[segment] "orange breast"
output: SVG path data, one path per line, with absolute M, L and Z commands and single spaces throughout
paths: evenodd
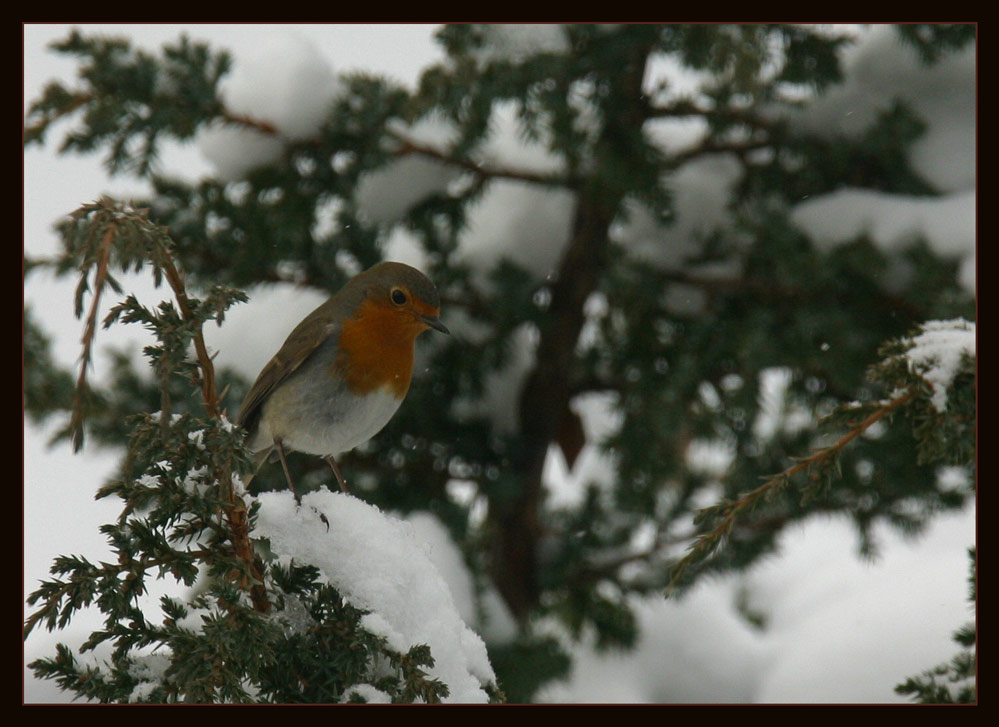
M 407 393 L 412 376 L 415 339 L 427 326 L 412 314 L 368 301 L 360 305 L 354 316 L 343 323 L 338 344 L 339 353 L 333 365 L 355 395 L 363 395 L 385 386 L 400 400 Z

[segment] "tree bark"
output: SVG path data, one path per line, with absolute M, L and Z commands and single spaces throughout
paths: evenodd
M 570 241 L 560 262 L 546 319 L 542 322 L 535 366 L 527 377 L 519 399 L 520 449 L 514 464 L 519 486 L 511 498 L 490 501 L 490 520 L 494 530 L 492 565 L 494 581 L 514 615 L 522 621 L 537 603 L 539 594 L 538 542 L 543 534 L 539 515 L 543 496 L 542 473 L 549 446 L 556 439 L 570 401 L 570 384 L 577 342 L 585 319 L 584 304 L 598 288 L 608 257 L 608 231 L 627 192 L 628 179 L 605 180 L 606 170 L 598 168 L 576 188 L 577 198 Z M 646 61 L 653 40 L 646 45 L 634 44 L 611 80 L 624 101 L 605 117 L 604 128 L 594 151 L 596 160 L 621 155 L 621 138 L 637 137 L 649 111 L 641 96 Z

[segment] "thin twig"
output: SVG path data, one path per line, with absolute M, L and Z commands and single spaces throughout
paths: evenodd
M 234 113 L 223 107 L 221 114 L 222 120 L 227 123 L 247 127 L 268 135 L 276 135 L 279 133 L 277 127 L 270 122 L 245 115 Z
M 431 158 L 441 162 L 467 170 L 480 177 L 509 179 L 543 185 L 573 187 L 573 181 L 564 175 L 539 173 L 529 170 L 493 167 L 466 158 L 456 157 L 429 145 L 425 145 L 408 138 L 399 132 L 387 129 L 386 133 L 402 145 L 395 153 L 396 156 L 405 156 L 411 154 L 417 154 Z
M 23 137 L 38 134 L 42 132 L 50 125 L 61 118 L 70 114 L 93 99 L 93 94 L 79 92 L 73 94 L 71 102 L 61 109 L 53 112 L 45 113 L 40 120 L 31 125 L 23 127 Z
M 636 562 L 649 561 L 663 554 L 664 550 L 672 546 L 687 542 L 692 538 L 693 534 L 665 537 L 660 533 L 652 545 L 647 548 L 637 551 L 630 551 L 607 557 L 602 560 L 592 560 L 582 566 L 578 571 L 576 577 L 580 579 L 591 580 L 613 573 L 623 566 Z
M 71 417 L 71 428 L 73 432 L 73 443 L 74 451 L 79 451 L 83 443 L 82 433 L 85 401 L 84 397 L 89 388 L 86 378 L 87 372 L 91 362 L 92 348 L 97 326 L 97 316 L 101 297 L 105 284 L 114 235 L 114 226 L 109 226 L 100 247 L 98 258 L 98 265 L 94 280 L 94 294 L 90 309 L 87 315 L 82 341 L 83 349 L 80 359 L 80 367 L 75 392 L 73 410 Z M 86 261 L 81 266 L 81 270 L 86 274 Z
M 755 150 L 772 146 L 774 142 L 769 138 L 741 142 L 721 143 L 709 138 L 696 146 L 674 155 L 671 161 L 677 166 L 684 164 L 698 157 L 710 154 L 732 153 L 736 155 L 741 156 Z
M 212 358 L 209 353 L 199 326 L 193 340 L 201 372 L 201 385 L 204 404 L 209 414 L 217 418 L 220 414 L 219 407 L 219 398 L 217 394 Z M 182 316 L 189 321 L 193 317 L 182 276 L 174 264 L 173 258 L 169 251 L 164 249 L 161 263 L 165 274 L 177 298 Z

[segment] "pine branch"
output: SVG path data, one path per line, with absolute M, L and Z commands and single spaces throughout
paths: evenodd
M 23 142 L 40 139 L 51 125 L 94 102 L 97 97 L 92 93 L 76 92 L 69 95 L 66 101 L 59 108 L 51 108 L 35 113 L 41 117 L 33 123 L 25 125 L 23 132 Z M 248 128 L 269 135 L 276 135 L 280 132 L 271 122 L 231 111 L 220 102 L 218 118 L 226 124 Z
M 78 92 L 71 95 L 65 104 L 59 108 L 48 109 L 43 113 L 39 112 L 41 117 L 34 123 L 25 126 L 22 133 L 24 142 L 34 139 L 41 139 L 49 126 L 61 119 L 72 114 L 78 109 L 85 106 L 93 100 L 93 95 L 89 93 Z
M 700 511 L 695 519 L 696 523 L 721 515 L 721 520 L 709 531 L 699 536 L 689 548 L 689 552 L 673 566 L 670 580 L 666 588 L 666 596 L 670 595 L 678 584 L 689 567 L 707 558 L 720 547 L 723 541 L 731 532 L 739 515 L 757 503 L 764 496 L 772 495 L 789 484 L 792 477 L 803 472 L 808 472 L 816 467 L 828 467 L 845 447 L 877 422 L 912 400 L 918 393 L 917 387 L 909 387 L 881 406 L 832 445 L 819 450 L 769 479 L 762 485 L 746 494 L 736 501 L 722 503 Z
M 123 270 L 150 262 L 156 284 L 165 276 L 174 293 L 180 313 L 180 325 L 190 337 L 196 353 L 199 385 L 206 414 L 219 423 L 222 418 L 214 366 L 203 337 L 202 326 L 207 317 L 221 318 L 226 300 L 194 301 L 188 295 L 182 274 L 175 263 L 167 230 L 150 223 L 146 210 L 137 210 L 105 197 L 93 204 L 84 206 L 71 215 L 71 223 L 65 231 L 65 258 L 80 258 L 81 283 L 77 291 L 77 310 L 79 315 L 90 269 L 96 267 L 94 278 L 94 296 L 87 319 L 83 341 L 84 351 L 71 424 L 78 450 L 82 442 L 85 411 L 86 372 L 96 331 L 96 318 L 100 299 L 106 285 L 117 286 L 107 272 L 113 257 Z M 269 605 L 250 539 L 248 512 L 242 498 L 236 493 L 233 485 L 234 463 L 228 456 L 216 462 L 216 478 L 223 484 L 226 502 L 222 514 L 227 523 L 236 555 L 242 565 L 238 574 L 233 574 L 242 589 L 250 593 L 257 611 L 268 612 Z M 159 318 L 142 308 L 131 296 L 126 302 L 114 308 L 104 322 L 105 328 L 124 314 L 126 322 L 142 322 L 154 327 L 169 319 L 167 307 Z M 164 376 L 171 373 L 171 357 L 164 351 L 158 360 Z M 165 433 L 171 418 L 165 409 L 159 417 Z M 100 243 L 96 244 L 96 235 L 100 235 Z
M 221 414 L 219 407 L 220 400 L 217 394 L 212 358 L 208 353 L 204 340 L 201 326 L 199 322 L 194 335 L 194 344 L 201 373 L 201 384 L 203 403 L 208 414 L 218 420 Z M 175 265 L 172 254 L 164 247 L 160 263 L 177 299 L 182 316 L 187 320 L 197 322 L 193 314 L 182 276 Z
M 507 179 L 548 186 L 558 186 L 574 188 L 578 182 L 561 174 L 544 174 L 528 170 L 498 167 L 491 167 L 467 158 L 453 156 L 434 147 L 417 142 L 396 131 L 386 128 L 386 133 L 402 145 L 394 154 L 401 157 L 413 154 L 418 154 L 468 171 L 481 178 L 492 178 Z
M 270 610 L 269 600 L 262 584 L 262 575 L 256 562 L 253 546 L 249 536 L 249 517 L 244 501 L 235 491 L 233 484 L 233 470 L 231 461 L 228 457 L 220 466 L 219 481 L 225 483 L 225 490 L 228 501 L 224 514 L 230 528 L 237 556 L 244 565 L 243 571 L 238 574 L 241 589 L 250 592 L 255 609 L 264 614 Z M 173 289 L 183 316 L 186 320 L 198 322 L 194 337 L 194 344 L 201 371 L 201 386 L 204 405 L 209 415 L 216 419 L 221 418 L 213 362 L 204 341 L 201 324 L 193 314 L 190 300 L 187 294 L 183 279 L 175 264 L 170 251 L 164 248 L 161 263 L 167 279 Z

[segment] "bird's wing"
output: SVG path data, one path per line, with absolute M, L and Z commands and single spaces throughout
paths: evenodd
M 256 428 L 256 421 L 260 413 L 260 407 L 270 393 L 289 376 L 330 336 L 337 332 L 338 326 L 332 323 L 327 307 L 334 301 L 330 300 L 323 304 L 304 319 L 290 334 L 281 348 L 263 369 L 247 394 L 240 408 L 238 422 L 252 434 Z

